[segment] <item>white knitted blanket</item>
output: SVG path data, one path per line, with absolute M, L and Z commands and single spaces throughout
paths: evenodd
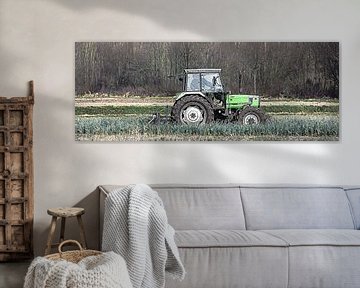
M 120 256 L 112 252 L 108 252 L 97 256 L 90 256 L 83 259 L 77 264 L 69 262 L 64 260 L 56 261 L 41 257 L 35 258 L 28 269 L 25 279 L 24 288 L 82 288 L 94 287 L 105 288 L 132 288 L 132 287 L 124 259 Z
M 185 272 L 179 256 L 178 249 L 174 240 L 174 229 L 168 224 L 166 213 L 164 209 L 162 201 L 156 192 L 148 186 L 144 184 L 131 185 L 113 192 L 109 194 L 105 201 L 105 207 L 104 224 L 102 246 L 102 251 L 113 251 L 121 255 L 126 261 L 131 281 L 134 288 L 161 288 L 165 286 L 165 271 L 170 274 L 173 278 L 181 280 L 185 277 Z

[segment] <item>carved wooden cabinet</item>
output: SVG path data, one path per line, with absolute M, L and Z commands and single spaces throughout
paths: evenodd
M 26 97 L 0 97 L 0 261 L 8 261 L 33 257 L 32 237 L 33 215 L 33 161 L 32 154 L 33 136 L 32 119 L 34 99 L 33 88 L 33 83 L 30 81 L 30 95 Z

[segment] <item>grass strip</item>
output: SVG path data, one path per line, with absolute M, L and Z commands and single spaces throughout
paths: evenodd
M 170 114 L 171 108 L 170 106 L 137 106 L 95 106 L 75 107 L 75 115 L 105 115 L 103 116 L 134 114 L 138 115 L 145 114 L 152 114 L 157 113 L 164 114 Z M 261 109 L 268 113 L 287 113 L 291 114 L 302 113 L 310 114 L 315 113 L 339 113 L 339 106 L 335 105 L 309 106 L 305 106 L 275 105 L 273 106 L 263 106 Z

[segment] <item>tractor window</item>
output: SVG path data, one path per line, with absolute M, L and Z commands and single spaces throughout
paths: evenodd
M 200 74 L 187 74 L 187 85 L 186 90 L 189 91 L 200 91 Z
M 206 73 L 202 74 L 202 91 L 207 92 L 220 92 L 223 90 L 222 85 L 220 79 L 219 73 Z

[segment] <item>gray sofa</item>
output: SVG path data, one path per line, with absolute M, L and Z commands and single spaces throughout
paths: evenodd
M 165 288 L 213 288 L 241 287 L 278 288 L 311 288 L 322 287 L 327 288 L 360 287 L 360 230 L 360 192 L 360 188 L 292 186 L 263 186 L 237 185 L 150 185 L 158 192 L 164 203 L 169 222 L 176 230 L 176 239 L 187 274 L 184 281 L 178 282 L 168 279 Z M 100 218 L 103 214 L 103 202 L 106 196 L 118 186 L 100 186 Z

